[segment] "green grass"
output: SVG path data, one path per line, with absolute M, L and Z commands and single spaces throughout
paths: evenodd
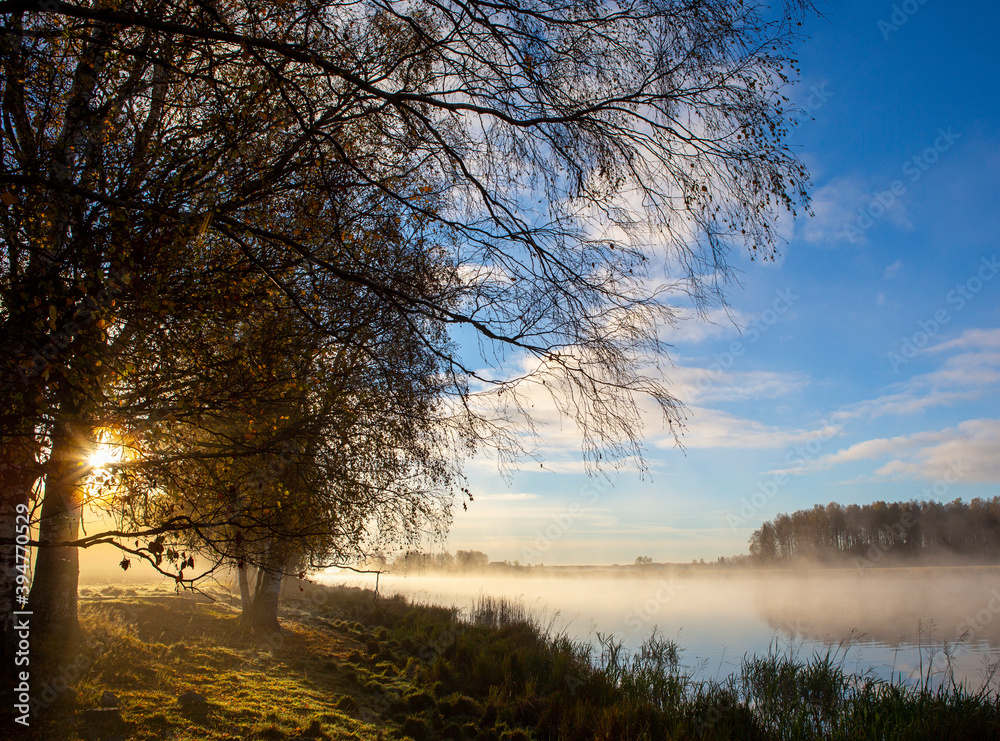
M 109 589 L 81 597 L 82 643 L 75 682 L 76 706 L 55 706 L 47 718 L 44 739 L 161 739 L 451 739 L 469 741 L 676 739 L 1000 739 L 1000 702 L 995 694 L 952 686 L 894 684 L 844 671 L 844 653 L 833 650 L 804 659 L 778 650 L 745 659 L 741 670 L 723 682 L 696 680 L 683 668 L 676 643 L 654 634 L 639 651 L 628 655 L 612 637 L 600 636 L 597 648 L 573 642 L 534 621 L 520 604 L 483 597 L 466 616 L 452 609 L 410 604 L 400 597 L 378 598 L 360 589 L 308 587 L 285 598 L 280 635 L 249 635 L 240 630 L 228 594 L 214 602 L 147 589 Z M 118 695 L 123 725 L 105 728 L 87 714 L 106 690 Z M 198 692 L 209 700 L 207 706 L 191 708 L 176 699 L 186 691 Z

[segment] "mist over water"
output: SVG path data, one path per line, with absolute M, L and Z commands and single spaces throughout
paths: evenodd
M 615 636 L 632 652 L 654 631 L 678 642 L 684 664 L 702 678 L 723 678 L 738 669 L 745 654 L 764 654 L 772 647 L 794 651 L 803 659 L 834 646 L 848 671 L 915 681 L 931 672 L 933 685 L 950 680 L 945 652 L 950 653 L 954 679 L 976 689 L 982 685 L 988 664 L 1000 660 L 1000 567 L 813 570 L 804 572 L 699 571 L 593 572 L 582 575 L 509 576 L 488 574 L 404 576 L 382 575 L 378 584 L 382 594 L 401 594 L 418 601 L 468 608 L 479 595 L 517 599 L 532 611 L 541 624 L 575 639 L 597 643 L 598 634 Z M 320 578 L 327 583 L 374 588 L 374 577 L 329 571 Z

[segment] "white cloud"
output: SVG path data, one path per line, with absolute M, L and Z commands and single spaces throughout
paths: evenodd
M 1000 482 L 1000 419 L 976 419 L 963 422 L 957 426 L 935 433 L 933 443 L 921 446 L 909 455 L 896 457 L 875 471 L 876 478 L 935 481 L 949 478 L 949 472 L 963 482 Z
M 961 480 L 973 482 L 1000 482 L 1000 419 L 981 418 L 968 420 L 942 430 L 930 430 L 888 438 L 866 440 L 819 458 L 789 473 L 799 474 L 831 469 L 837 466 L 865 461 L 880 462 L 872 474 L 859 477 L 856 481 L 886 480 L 938 480 L 960 465 L 962 470 Z M 885 415 L 913 415 L 932 408 L 977 400 L 995 392 L 1000 383 L 1000 329 L 978 329 L 965 331 L 960 337 L 940 343 L 926 350 L 941 356 L 941 367 L 893 386 L 890 393 L 846 407 L 834 413 L 833 419 L 842 423 L 859 418 L 872 419 Z
M 916 448 L 921 442 L 919 435 L 888 438 L 877 438 L 857 443 L 833 453 L 827 454 L 810 461 L 805 459 L 795 468 L 783 472 L 798 475 L 829 469 L 842 464 L 866 460 L 876 459 L 898 454 L 903 450 Z M 933 438 L 934 433 L 922 433 L 925 441 Z
M 1000 382 L 1000 351 L 988 352 L 964 353 L 948 360 L 943 368 L 917 379 L 935 387 L 945 386 L 956 387 L 966 387 L 983 390 L 987 387 Z
M 726 403 L 771 400 L 803 392 L 814 382 L 807 374 L 791 372 L 722 370 L 718 363 L 702 360 L 708 367 L 681 363 L 663 371 L 670 392 L 686 406 L 681 444 L 691 449 L 788 449 L 821 437 L 825 441 L 844 433 L 843 426 L 854 420 L 920 414 L 934 408 L 965 403 L 980 398 L 1000 384 L 1000 329 L 969 330 L 961 336 L 928 349 L 940 360 L 938 368 L 887 388 L 883 395 L 844 407 L 832 414 L 827 428 L 773 425 L 717 407 Z M 953 455 L 962 441 L 969 446 L 971 480 L 991 480 L 990 437 L 981 431 L 972 437 L 966 422 L 953 429 L 866 440 L 807 462 L 788 473 L 800 474 L 869 461 L 877 477 L 927 477 L 941 471 L 941 455 Z M 521 401 L 531 415 L 537 436 L 532 443 L 526 434 L 518 433 L 537 456 L 536 462 L 528 459 L 523 468 L 570 474 L 590 472 L 591 468 L 582 457 L 583 428 L 561 412 L 553 398 L 552 377 L 548 375 L 550 386 L 530 382 L 522 387 Z M 675 437 L 661 425 L 662 417 L 652 399 L 636 398 L 641 410 L 646 443 L 655 451 L 675 447 Z M 544 369 L 535 358 L 511 364 L 519 374 Z M 619 450 L 628 466 L 637 463 L 625 448 Z M 509 417 L 514 424 L 523 420 Z
M 888 394 L 869 400 L 856 403 L 834 413 L 833 417 L 841 422 L 856 418 L 872 419 L 886 415 L 909 415 L 939 406 L 946 406 L 957 402 L 970 400 L 978 397 L 981 392 L 972 390 L 962 391 L 921 390 L 917 389 L 893 394 Z
M 740 371 L 705 368 L 691 365 L 674 365 L 663 370 L 662 378 L 669 392 L 683 404 L 684 426 L 679 440 L 683 446 L 702 448 L 779 448 L 808 440 L 814 431 L 769 426 L 754 420 L 729 414 L 706 406 L 723 402 L 771 400 L 800 392 L 812 382 L 805 374 L 767 371 Z M 541 370 L 548 383 L 529 381 L 519 387 L 519 401 L 531 418 L 530 429 L 525 417 L 508 408 L 507 418 L 518 431 L 519 438 L 534 457 L 513 468 L 568 474 L 591 473 L 595 466 L 583 459 L 584 428 L 573 418 L 562 413 L 553 394 L 559 387 L 558 379 L 545 373 L 544 363 L 532 359 L 511 364 L 519 375 Z M 661 450 L 675 447 L 677 441 L 672 431 L 665 427 L 661 410 L 651 398 L 638 394 L 635 399 L 641 419 L 641 434 L 648 446 Z M 635 467 L 655 466 L 655 460 L 641 462 L 632 455 L 627 440 L 614 440 L 611 435 L 621 435 L 621 429 L 611 427 L 603 438 L 594 428 L 589 431 L 614 458 L 596 461 L 601 469 L 610 470 L 620 466 Z M 496 466 L 496 462 L 481 456 L 470 465 L 484 471 Z M 658 370 L 646 368 L 652 377 Z M 616 442 L 622 445 L 615 451 Z
M 940 367 L 930 372 L 916 375 L 906 381 L 889 387 L 889 393 L 845 407 L 834 414 L 835 418 L 844 421 L 856 418 L 875 418 L 885 415 L 909 415 L 940 406 L 945 406 L 980 398 L 1000 385 L 1000 329 L 979 329 L 965 331 L 960 337 L 927 348 L 925 352 L 942 356 Z
M 750 317 L 740 312 L 719 307 L 708 310 L 700 314 L 692 309 L 684 307 L 673 308 L 676 322 L 672 324 L 665 324 L 660 331 L 660 340 L 672 345 L 700 343 L 708 339 L 716 339 L 738 336 L 741 328 L 749 323 Z
M 691 408 L 686 433 L 682 439 L 684 446 L 690 448 L 782 449 L 807 442 L 815 438 L 836 434 L 837 430 L 833 428 L 802 429 L 786 428 L 767 425 L 758 421 L 707 408 Z M 672 441 L 664 439 L 656 442 L 656 447 L 669 448 Z
M 903 265 L 902 260 L 897 260 L 885 268 L 884 275 L 884 279 L 891 279 L 896 277 Z
M 1000 349 L 1000 328 L 992 328 L 988 329 L 973 329 L 964 331 L 958 338 L 940 343 L 929 348 L 927 352 L 944 352 L 952 350 L 973 350 Z
M 854 481 L 901 480 L 920 480 L 933 481 L 957 475 L 958 480 L 965 482 L 1000 482 L 1000 420 L 992 419 L 966 420 L 955 427 L 940 430 L 922 431 L 914 434 L 867 440 L 818 458 L 786 473 L 802 474 L 831 469 L 837 466 L 865 461 L 885 461 L 874 471 L 874 475 L 860 477 Z
M 690 369 L 696 371 L 697 380 L 686 396 L 679 396 L 683 400 L 694 402 L 710 402 L 773 399 L 783 396 L 800 392 L 810 384 L 810 378 L 806 374 L 766 371 L 728 372 L 716 372 L 705 369 Z

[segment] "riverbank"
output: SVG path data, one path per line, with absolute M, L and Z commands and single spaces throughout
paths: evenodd
M 782 653 L 746 658 L 741 671 L 722 682 L 692 681 L 681 664 L 676 643 L 655 637 L 631 656 L 609 637 L 599 652 L 550 632 L 513 603 L 483 598 L 470 612 L 409 603 L 401 597 L 375 597 L 371 591 L 305 585 L 289 594 L 282 611 L 283 631 L 249 636 L 237 628 L 237 610 L 228 592 L 208 592 L 215 601 L 146 587 L 83 589 L 80 596 L 84 636 L 79 658 L 64 671 L 76 694 L 52 702 L 41 738 L 56 740 L 85 738 L 176 739 L 358 739 L 367 741 L 445 739 L 485 741 L 544 739 L 595 739 L 1000 738 L 1000 701 L 995 694 L 959 687 L 898 685 L 848 673 L 837 650 L 802 660 Z M 50 702 L 41 691 L 35 700 Z

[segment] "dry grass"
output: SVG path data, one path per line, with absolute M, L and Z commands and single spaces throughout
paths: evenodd
M 346 630 L 321 629 L 293 619 L 284 619 L 285 630 L 273 635 L 249 635 L 237 625 L 238 611 L 219 601 L 161 591 L 150 587 L 125 590 L 110 588 L 82 597 L 80 610 L 83 644 L 72 666 L 83 667 L 75 684 L 77 713 L 54 711 L 46 720 L 45 739 L 110 738 L 151 739 L 295 739 L 300 738 L 381 739 L 379 713 L 372 710 L 374 688 L 359 686 L 343 668 L 365 645 Z M 96 708 L 104 691 L 117 695 L 123 724 L 103 728 L 87 721 L 86 710 Z M 177 698 L 186 692 L 196 692 L 208 699 L 205 706 L 185 706 Z

